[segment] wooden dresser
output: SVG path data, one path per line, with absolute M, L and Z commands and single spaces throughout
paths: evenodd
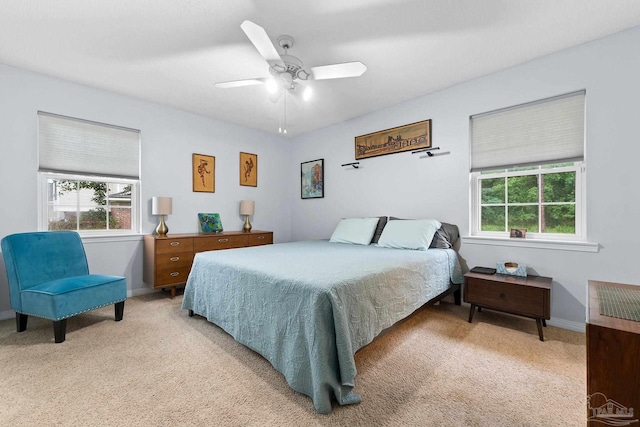
M 143 281 L 155 288 L 170 288 L 172 299 L 175 295 L 176 286 L 180 286 L 185 284 L 190 271 L 194 255 L 199 252 L 273 244 L 273 232 L 256 230 L 251 232 L 231 231 L 218 233 L 180 234 L 172 234 L 165 237 L 160 237 L 156 235 L 144 235 L 144 256 Z
M 640 286 L 597 281 L 588 281 L 588 301 L 586 333 L 587 357 L 587 425 L 599 426 L 608 425 L 638 425 L 640 417 L 640 371 L 638 367 L 640 360 L 640 322 L 600 314 L 600 301 L 598 287 L 625 289 L 639 292 Z

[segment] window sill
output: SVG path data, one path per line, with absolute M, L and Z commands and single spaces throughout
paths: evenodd
M 136 241 L 140 241 L 144 238 L 142 234 L 116 234 L 112 235 L 81 235 L 81 239 L 83 243 L 104 243 L 115 242 Z
M 528 239 L 518 239 L 494 237 L 465 236 L 461 238 L 463 244 L 486 245 L 531 248 L 583 252 L 591 252 L 595 253 L 599 251 L 599 243 L 568 241 L 563 241 Z

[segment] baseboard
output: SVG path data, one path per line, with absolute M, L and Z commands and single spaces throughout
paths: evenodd
M 585 333 L 586 329 L 586 323 L 582 322 L 578 322 L 557 318 L 552 318 L 546 322 L 549 325 L 561 328 L 578 332 Z M 507 316 L 519 317 L 523 318 L 517 315 L 498 311 L 494 311 Z M 462 306 L 470 307 L 470 303 L 462 302 Z
M 127 295 L 128 297 L 132 297 L 149 294 L 152 293 L 157 292 L 159 291 L 150 287 L 144 287 L 142 288 L 138 288 L 128 291 Z
M 553 326 L 578 332 L 585 333 L 586 329 L 586 323 L 582 322 L 569 321 L 564 319 L 553 318 L 547 322 L 547 324 Z
M 148 287 L 141 288 L 137 288 L 133 290 L 128 290 L 127 297 L 133 297 L 153 293 L 158 291 L 152 288 Z M 0 311 L 0 320 L 6 320 L 15 318 L 15 311 L 11 310 L 5 311 Z

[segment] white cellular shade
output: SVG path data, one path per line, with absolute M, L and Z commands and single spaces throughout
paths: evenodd
M 579 161 L 584 159 L 584 135 L 585 91 L 578 92 L 471 117 L 471 172 L 520 166 L 556 163 L 566 161 Z
M 139 131 L 46 113 L 38 112 L 38 126 L 39 170 L 45 172 L 59 172 L 121 177 L 138 179 L 140 166 L 140 135 Z

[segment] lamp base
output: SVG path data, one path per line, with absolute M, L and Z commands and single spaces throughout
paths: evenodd
M 166 237 L 167 234 L 169 230 L 166 224 L 164 219 L 164 215 L 161 215 L 161 219 L 160 222 L 157 227 L 156 230 L 157 235 L 161 237 Z
M 249 220 L 249 215 L 245 215 L 245 220 L 243 228 L 243 232 L 250 232 L 252 228 L 251 224 Z

